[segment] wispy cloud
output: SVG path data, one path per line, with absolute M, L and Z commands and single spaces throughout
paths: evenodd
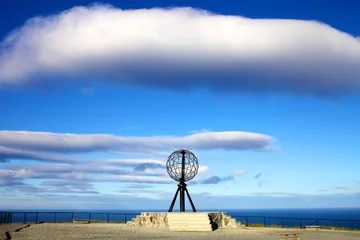
M 154 188 L 154 185 L 146 184 L 142 184 L 139 183 L 135 184 L 127 184 L 122 187 L 126 188 L 141 189 L 150 188 Z
M 150 88 L 163 88 L 173 90 L 186 90 L 194 88 L 205 88 L 220 92 L 268 91 L 326 95 L 334 95 L 349 92 L 359 92 L 360 60 L 360 43 L 357 38 L 316 21 L 270 19 L 251 19 L 238 16 L 227 16 L 189 8 L 121 10 L 111 6 L 100 4 L 87 7 L 76 7 L 58 14 L 45 17 L 35 17 L 8 35 L 0 45 L 0 84 L 5 88 L 24 86 L 34 86 L 38 83 L 57 84 L 60 76 L 71 84 L 76 84 L 83 79 L 100 82 L 104 84 L 130 84 Z
M 204 184 L 218 184 L 222 182 L 234 180 L 234 177 L 232 176 L 220 177 L 215 175 L 213 176 L 212 176 L 203 180 L 201 183 Z
M 237 170 L 234 172 L 234 176 L 246 175 L 245 174 L 247 173 L 246 170 Z
M 180 137 L 170 136 L 138 137 L 132 137 L 118 136 L 106 134 L 66 134 L 46 132 L 12 131 L 0 131 L 0 155 L 3 151 L 2 159 L 7 156 L 6 154 L 18 155 L 23 158 L 17 151 L 37 151 L 63 153 L 74 153 L 104 151 L 112 151 L 135 152 L 154 150 L 172 150 L 182 148 L 209 150 L 215 149 L 234 150 L 247 150 L 251 149 L 258 150 L 266 150 L 271 148 L 271 144 L 274 140 L 271 136 L 256 133 L 237 131 L 213 132 L 204 132 Z M 31 153 L 26 153 L 27 158 Z M 41 157 L 44 159 L 51 157 Z M 32 158 L 40 158 L 41 156 Z M 55 158 L 52 155 L 51 159 Z
M 94 93 L 95 89 L 93 86 L 86 86 L 88 87 L 83 87 L 81 88 L 81 92 L 87 95 L 92 95 Z
M 261 177 L 262 173 L 257 174 L 255 177 L 254 175 L 254 179 L 259 179 Z
M 40 152 L 36 152 L 36 149 L 33 151 L 4 147 L 0 145 L 0 162 L 4 162 L 10 159 L 13 160 L 33 160 L 45 162 L 69 163 L 83 163 L 91 161 L 88 159 L 79 158 L 64 156 L 60 156 L 52 154 Z M 1 131 L 0 130 L 0 135 L 1 135 Z M 1 136 L 0 137 L 0 142 L 1 140 Z

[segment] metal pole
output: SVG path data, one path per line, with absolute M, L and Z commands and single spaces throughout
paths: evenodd
M 185 196 L 184 192 L 185 178 L 185 152 L 184 150 L 180 153 L 182 153 L 182 162 L 181 171 L 180 188 L 180 212 L 185 212 Z
M 189 199 L 189 201 L 191 205 L 193 212 L 196 212 L 196 209 L 193 203 L 189 193 L 185 185 L 185 190 Z
M 180 212 L 185 212 L 185 202 L 184 189 L 184 185 L 183 187 L 182 183 L 179 184 L 181 184 L 180 191 Z
M 0 224 L 4 223 L 3 222 L 3 212 L 0 212 Z
M 168 211 L 168 212 L 172 212 L 176 199 L 178 194 L 180 190 L 180 186 L 178 184 L 178 188 L 176 192 L 172 202 Z
M 182 153 L 182 162 L 181 177 L 181 182 L 184 182 L 185 180 L 185 150 L 184 150 L 180 153 Z

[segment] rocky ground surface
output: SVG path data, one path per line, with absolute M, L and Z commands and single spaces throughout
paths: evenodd
M 282 239 L 279 234 L 281 233 L 298 232 L 303 233 L 299 239 L 318 240 L 360 240 L 360 232 L 323 230 L 315 231 L 291 229 L 255 228 L 250 228 L 242 229 L 238 228 L 226 229 L 221 229 L 211 232 L 171 232 L 165 229 L 146 227 L 130 227 L 125 224 L 111 223 L 95 223 L 85 224 L 63 223 L 44 223 L 42 224 L 22 224 L 0 225 L 1 235 L 2 239 L 35 240 L 50 240 L 87 239 L 127 239 L 131 240 L 146 239 L 172 239 L 205 240 L 228 239 L 269 240 L 277 240 Z

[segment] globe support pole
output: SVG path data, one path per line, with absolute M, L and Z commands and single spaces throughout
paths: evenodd
M 196 209 L 193 203 L 189 193 L 186 187 L 186 183 L 185 186 L 185 190 L 187 195 L 192 208 L 193 212 L 196 212 Z
M 176 201 L 176 199 L 180 189 L 180 187 L 178 187 L 178 188 L 173 199 L 168 211 L 168 212 L 172 212 L 174 205 Z
M 174 206 L 176 201 L 176 199 L 180 191 L 180 212 L 185 212 L 185 198 L 182 200 L 181 199 L 181 194 L 182 192 L 184 198 L 186 193 L 187 197 L 188 196 L 189 201 L 192 208 L 193 212 L 196 212 L 196 209 L 191 198 L 186 186 L 188 185 L 185 183 L 180 183 L 178 184 L 178 188 L 177 190 L 170 206 L 168 212 L 172 212 Z
M 184 150 L 181 152 L 182 156 L 181 173 L 181 177 L 179 185 L 180 191 L 180 212 L 185 212 L 185 191 L 186 187 L 185 180 L 185 152 Z

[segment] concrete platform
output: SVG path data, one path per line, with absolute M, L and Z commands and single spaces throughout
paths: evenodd
M 234 228 L 238 227 L 241 223 L 237 223 L 235 219 L 228 215 L 224 212 L 143 212 L 135 218 L 128 222 L 127 221 L 127 226 L 135 226 L 139 227 L 143 226 L 161 228 L 165 228 L 171 231 L 212 231 L 221 228 Z

